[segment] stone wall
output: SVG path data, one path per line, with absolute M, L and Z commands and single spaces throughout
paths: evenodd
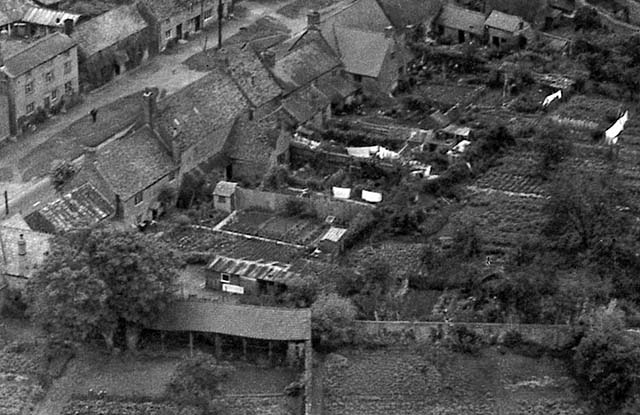
M 357 214 L 362 211 L 371 209 L 374 207 L 363 202 L 335 199 L 327 195 L 321 194 L 314 194 L 307 198 L 301 198 L 295 195 L 292 195 L 241 188 L 237 188 L 236 193 L 236 209 L 249 209 L 254 208 L 267 209 L 275 211 L 282 210 L 288 201 L 293 200 L 302 201 L 306 203 L 315 210 L 321 219 L 329 215 L 334 216 L 342 221 L 348 222 Z
M 560 346 L 567 343 L 570 338 L 571 330 L 570 326 L 564 325 L 507 324 L 481 323 L 453 323 L 457 325 L 463 325 L 469 329 L 474 331 L 487 340 L 493 336 L 499 336 L 511 330 L 515 330 L 521 333 L 524 339 L 533 341 L 545 346 L 551 347 Z M 419 341 L 426 341 L 430 339 L 433 333 L 445 328 L 446 323 L 440 322 L 381 321 L 356 321 L 356 331 L 362 334 L 398 339 L 399 342 L 408 339 Z

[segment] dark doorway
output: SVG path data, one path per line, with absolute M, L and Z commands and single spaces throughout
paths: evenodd
M 182 24 L 180 24 L 176 26 L 176 35 L 177 39 L 182 39 L 183 35 L 182 28 Z
M 201 16 L 196 16 L 194 19 L 195 32 L 200 31 L 201 27 Z
M 492 38 L 492 42 L 494 46 L 499 47 L 500 45 L 500 38 L 496 36 L 495 36 Z
M 120 64 L 119 66 L 116 62 L 113 66 L 115 75 L 117 76 L 120 75 L 121 71 Z
M 225 180 L 231 180 L 233 176 L 233 172 L 232 165 L 230 164 L 226 166 L 225 171 Z
M 47 112 L 50 108 L 50 97 L 45 97 L 44 100 L 44 108 Z
M 458 42 L 460 43 L 464 43 L 465 41 L 465 32 L 463 30 L 459 30 L 458 33 Z

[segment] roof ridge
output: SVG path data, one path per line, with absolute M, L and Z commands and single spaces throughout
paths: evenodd
M 18 52 L 14 54 L 6 60 L 10 60 L 28 51 L 46 40 L 56 36 L 63 35 L 71 40 L 74 40 L 70 38 L 70 37 L 59 32 L 55 32 L 48 34 L 34 42 L 29 44 L 28 46 Z

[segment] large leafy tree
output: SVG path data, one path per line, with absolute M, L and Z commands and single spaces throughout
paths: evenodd
M 329 349 L 335 348 L 348 343 L 352 340 L 353 332 L 353 325 L 357 311 L 351 300 L 340 296 L 334 293 L 329 294 L 324 294 L 318 297 L 311 307 L 312 336 L 316 345 L 322 348 Z
M 114 334 L 119 327 L 127 329 L 127 343 L 130 348 L 135 347 L 140 328 L 149 323 L 161 312 L 171 300 L 174 289 L 176 260 L 169 249 L 156 239 L 133 231 L 119 231 L 108 229 L 98 229 L 68 235 L 57 239 L 51 254 L 47 259 L 42 269 L 27 285 L 27 300 L 29 304 L 29 312 L 35 321 L 54 337 L 77 341 L 85 340 L 92 333 L 101 333 L 110 349 L 114 346 Z

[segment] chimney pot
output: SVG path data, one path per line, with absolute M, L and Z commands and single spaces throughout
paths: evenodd
M 320 25 L 320 14 L 318 11 L 314 10 L 307 14 L 307 29 L 316 28 Z
M 151 129 L 151 130 L 155 130 L 155 117 L 157 104 L 156 99 L 156 95 L 155 91 L 150 88 L 145 88 L 143 93 L 143 97 L 146 102 L 146 109 L 145 113 L 147 123 Z
M 23 234 L 20 234 L 18 242 L 18 255 L 21 256 L 26 256 L 26 242 L 24 239 L 24 238 Z
M 68 36 L 69 36 L 73 33 L 74 29 L 74 21 L 71 19 L 65 19 L 64 22 L 64 33 Z

